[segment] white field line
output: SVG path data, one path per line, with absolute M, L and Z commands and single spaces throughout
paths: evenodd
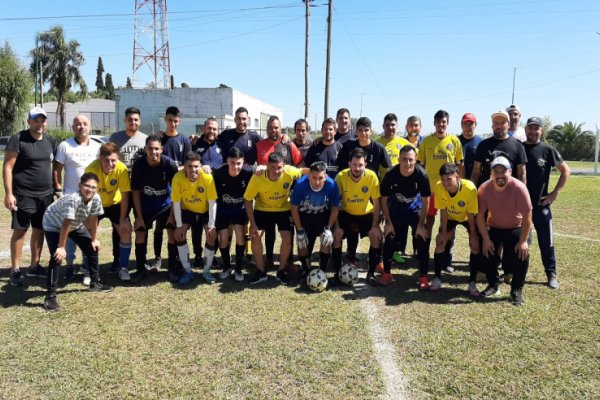
M 361 300 L 361 304 L 368 320 L 368 331 L 373 341 L 375 352 L 375 356 L 383 372 L 383 379 L 386 392 L 385 398 L 392 400 L 403 400 L 407 398 L 405 392 L 405 379 L 396 361 L 396 351 L 389 339 L 386 329 L 380 322 L 380 317 L 378 308 L 368 297 Z
M 555 232 L 554 235 L 556 236 L 570 238 L 585 241 L 589 241 L 593 242 L 600 243 L 600 239 L 595 239 L 587 237 L 574 235 L 558 233 Z

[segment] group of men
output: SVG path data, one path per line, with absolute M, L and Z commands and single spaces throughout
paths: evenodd
M 165 110 L 165 131 L 149 137 L 140 131 L 141 111 L 133 106 L 125 111 L 125 130 L 111 134 L 108 143 L 101 144 L 89 139 L 91 124 L 85 115 L 76 116 L 72 125 L 74 136 L 57 145 L 45 132 L 47 114 L 41 107 L 31 109 L 28 118 L 29 129 L 12 136 L 6 148 L 4 165 L 5 207 L 12 211 L 11 265 L 10 284 L 19 287 L 25 282 L 19 267 L 25 233 L 31 227 L 31 263 L 26 276 L 47 277 L 48 289 L 44 305 L 47 310 L 57 310 L 58 267 L 65 259 L 67 279 L 73 276 L 76 245 L 83 253 L 84 284 L 92 291 L 111 291 L 110 287 L 99 282 L 97 226 L 102 218 L 110 219 L 112 230 L 112 270 L 124 281 L 142 282 L 149 271 L 160 268 L 163 231 L 167 230 L 168 274 L 171 281 L 186 286 L 193 278 L 192 266 L 200 267 L 204 253 L 203 279 L 208 283 L 216 282 L 210 271 L 218 249 L 223 263 L 219 278 L 243 281 L 244 262 L 250 249 L 257 269 L 249 281 L 254 285 L 268 280 L 267 269 L 275 266 L 273 251 L 277 228 L 281 241 L 276 279 L 286 285 L 295 235 L 303 276 L 311 269 L 311 252 L 319 238 L 319 267 L 326 272 L 331 259 L 334 272 L 330 282 L 337 284 L 342 263 L 342 243 L 346 240 L 346 262 L 355 264 L 359 238 L 369 237 L 367 282 L 384 286 L 392 282 L 391 265 L 406 253 L 408 230 L 412 230 L 412 245 L 420 266 L 419 290 L 440 290 L 442 269 L 452 273 L 452 248 L 457 224 L 467 228 L 470 248 L 469 293 L 473 296 L 491 296 L 498 293 L 500 256 L 505 280 L 511 283 L 510 301 L 518 306 L 524 303 L 522 291 L 528 266 L 531 224 L 535 225 L 549 287 L 558 288 L 550 206 L 568 179 L 569 169 L 556 150 L 542 141 L 542 121 L 534 116 L 527 121 L 525 142 L 518 141 L 520 110 L 513 105 L 492 115 L 493 136 L 483 140 L 475 134 L 477 119 L 471 112 L 463 115 L 461 136 L 448 135 L 449 114 L 441 109 L 434 116 L 434 134 L 421 137 L 422 121 L 413 115 L 406 122 L 407 137 L 399 137 L 397 115 L 390 113 L 383 118 L 383 136 L 373 141 L 371 120 L 361 116 L 352 130 L 349 110 L 343 108 L 322 123 L 320 138 L 310 139 L 308 122 L 300 118 L 294 125 L 294 140 L 283 134 L 280 120 L 274 116 L 268 119 L 266 139 L 249 129 L 248 110 L 241 106 L 235 113 L 235 127 L 218 133 L 218 121 L 212 117 L 205 122 L 203 135 L 187 137 L 177 131 L 182 116 L 175 106 Z M 433 280 L 428 280 L 430 242 L 438 209 L 441 226 L 435 240 Z M 45 234 L 51 256 L 48 271 L 38 264 Z M 557 167 L 561 176 L 553 191 L 548 188 L 550 168 Z M 475 282 L 478 270 L 486 273 L 488 286 L 480 293 Z M 148 231 L 154 227 L 154 258 L 147 260 Z M 135 249 L 136 272 L 130 276 L 129 267 L 132 245 Z M 193 241 L 194 262 L 187 243 L 188 229 Z M 229 252 L 235 235 L 235 266 Z

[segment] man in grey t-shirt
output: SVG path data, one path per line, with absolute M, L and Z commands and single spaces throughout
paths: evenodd
M 139 109 L 135 107 L 128 107 L 125 111 L 125 117 L 124 121 L 126 126 L 125 130 L 119 131 L 114 133 L 110 136 L 109 141 L 115 143 L 119 149 L 119 160 L 125 164 L 130 172 L 134 161 L 138 158 L 144 156 L 144 148 L 147 135 L 137 130 L 141 124 L 141 113 Z

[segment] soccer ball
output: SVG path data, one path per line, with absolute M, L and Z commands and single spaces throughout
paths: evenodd
M 341 267 L 339 274 L 339 280 L 343 283 L 351 286 L 357 283 L 359 278 L 358 274 L 358 270 L 355 265 L 350 264 L 346 264 Z
M 319 269 L 314 269 L 310 271 L 307 277 L 307 284 L 311 290 L 317 292 L 321 292 L 325 290 L 327 286 L 328 282 L 326 274 L 323 270 Z

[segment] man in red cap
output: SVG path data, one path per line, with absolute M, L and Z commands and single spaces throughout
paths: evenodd
M 465 113 L 461 120 L 461 126 L 462 132 L 458 137 L 462 145 L 465 170 L 465 178 L 470 179 L 475 159 L 476 150 L 479 143 L 483 140 L 481 136 L 475 135 L 475 130 L 477 126 L 477 121 L 476 116 L 472 113 Z

